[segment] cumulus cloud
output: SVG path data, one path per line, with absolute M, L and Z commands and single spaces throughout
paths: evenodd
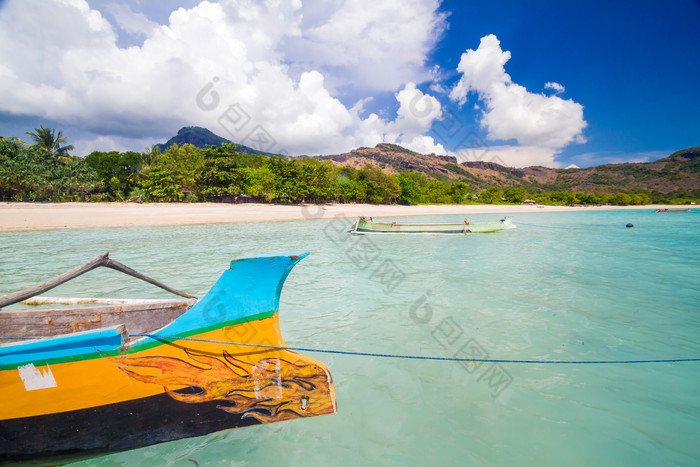
M 402 140 L 398 142 L 401 146 L 421 154 L 432 154 L 445 155 L 447 152 L 442 144 L 436 143 L 432 137 L 426 136 L 416 136 L 409 140 Z
M 502 51 L 498 39 L 493 34 L 481 38 L 479 49 L 475 50 L 469 49 L 462 55 L 457 70 L 463 75 L 450 93 L 450 98 L 462 105 L 466 102 L 468 92 L 475 91 L 488 98 L 488 92 L 492 86 L 500 84 L 511 84 L 510 76 L 506 74 L 504 65 L 511 57 L 510 51 Z
M 368 0 L 352 0 L 341 4 L 317 2 L 302 6 L 299 0 L 256 2 L 241 0 L 204 1 L 189 9 L 181 8 L 171 13 L 168 24 L 158 25 L 127 7 L 111 6 L 109 12 L 117 21 L 117 27 L 84 0 L 9 0 L 0 11 L 0 111 L 21 115 L 34 115 L 86 129 L 122 145 L 130 138 L 141 150 L 145 139 L 161 141 L 183 125 L 202 125 L 224 137 L 272 151 L 285 151 L 291 154 L 313 154 L 345 151 L 354 147 L 388 141 L 440 149 L 423 134 L 441 114 L 439 102 L 408 81 L 430 75 L 425 66 L 426 57 L 445 24 L 437 0 L 426 2 L 417 0 L 393 4 Z M 336 96 L 333 89 L 353 87 L 358 95 L 366 89 L 395 90 L 399 108 L 396 118 L 386 120 L 374 114 L 365 117 L 360 96 L 355 106 L 347 107 Z M 115 27 L 144 37 L 137 45 L 119 47 Z
M 545 152 L 553 153 L 572 142 L 583 143 L 585 139 L 582 133 L 587 124 L 583 116 L 583 106 L 570 99 L 565 100 L 555 95 L 548 96 L 530 92 L 524 87 L 513 82 L 505 70 L 505 64 L 511 57 L 510 52 L 501 49 L 499 40 L 493 34 L 483 37 L 477 50 L 468 49 L 462 56 L 457 69 L 462 75 L 450 93 L 450 98 L 461 105 L 466 104 L 469 92 L 475 92 L 483 104 L 480 122 L 490 140 L 516 140 L 519 146 L 527 148 L 542 148 L 543 153 L 532 160 L 545 160 Z M 545 86 L 558 92 L 565 90 L 561 84 L 550 82 Z M 524 153 L 522 149 L 514 148 L 511 153 L 515 161 Z
M 405 137 L 419 135 L 430 129 L 434 120 L 438 120 L 442 118 L 442 114 L 441 105 L 437 99 L 420 91 L 413 82 L 408 82 L 402 90 L 395 95 L 400 106 L 397 112 L 397 118 L 394 124 L 396 131 L 400 133 Z
M 435 142 L 433 138 L 424 134 L 430 130 L 435 121 L 442 118 L 442 106 L 436 98 L 419 90 L 414 82 L 409 82 L 394 96 L 399 104 L 396 118 L 392 121 L 388 121 L 373 113 L 363 120 L 359 116 L 361 110 L 357 107 L 353 109 L 353 113 L 358 131 L 359 141 L 363 141 L 362 147 L 377 144 L 372 141 L 380 141 L 397 144 L 417 152 L 425 154 L 446 154 L 447 152 L 441 144 Z
M 442 119 L 442 108 L 440 102 L 434 97 L 419 90 L 413 82 L 408 82 L 402 90 L 394 95 L 399 104 L 396 120 L 383 125 L 384 135 L 382 139 L 386 142 L 396 143 L 414 151 L 427 154 L 433 153 L 446 154 L 445 148 L 440 144 L 436 144 L 431 136 L 424 136 L 430 129 L 435 121 Z
M 446 14 L 438 12 L 440 0 L 351 0 L 340 2 L 329 2 L 325 0 L 304 1 L 299 13 L 303 16 L 304 33 L 296 38 L 290 38 L 285 49 L 287 57 L 299 65 L 319 70 L 330 77 L 332 89 L 339 88 L 345 92 L 349 86 L 366 92 L 395 90 L 407 81 L 422 82 L 430 76 L 430 70 L 426 68 L 427 57 L 446 28 Z M 338 4 L 337 8 L 329 7 Z

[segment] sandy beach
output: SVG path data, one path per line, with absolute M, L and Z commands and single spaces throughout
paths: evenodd
M 453 214 L 497 213 L 523 213 L 565 211 L 671 208 L 675 206 L 611 206 L 591 207 L 508 205 L 426 205 L 414 206 L 392 205 L 336 204 L 294 206 L 258 204 L 222 204 L 214 203 L 180 204 L 74 203 L 0 203 L 0 232 L 69 229 L 180 225 L 325 219 L 338 217 L 353 218 L 361 215 L 376 217 L 390 217 Z

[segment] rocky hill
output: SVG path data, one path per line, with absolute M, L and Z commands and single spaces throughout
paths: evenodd
M 367 165 L 378 167 L 386 173 L 414 172 L 423 173 L 428 177 L 443 180 L 459 180 L 467 182 L 475 188 L 483 189 L 493 185 L 503 187 L 522 187 L 531 192 L 546 191 L 571 191 L 587 193 L 613 193 L 638 190 L 663 193 L 681 192 L 690 193 L 696 190 L 700 196 L 700 147 L 691 148 L 674 153 L 668 157 L 649 163 L 608 164 L 584 169 L 556 169 L 537 166 L 518 169 L 491 162 L 459 162 L 452 156 L 423 155 L 393 144 L 382 143 L 372 148 L 361 148 L 339 155 L 319 156 L 320 160 L 327 160 L 336 166 L 348 166 L 357 168 Z
M 217 135 L 205 128 L 194 126 L 181 128 L 178 132 L 177 135 L 171 138 L 165 143 L 156 145 L 162 153 L 164 151 L 173 144 L 180 146 L 184 144 L 191 144 L 199 148 L 204 148 L 207 146 L 219 146 L 232 142 Z M 253 154 L 272 155 L 243 145 L 238 144 L 236 148 L 238 152 Z
M 346 166 L 358 168 L 368 165 L 381 168 L 385 173 L 416 172 L 421 172 L 432 178 L 447 179 L 460 179 L 465 176 L 469 178 L 469 174 L 459 167 L 456 158 L 449 156 L 423 155 L 394 144 L 381 143 L 373 148 L 361 148 L 353 150 L 348 153 L 337 155 L 319 156 L 318 159 L 331 161 L 334 166 Z
M 700 146 L 676 152 L 665 158 L 653 162 L 610 164 L 587 168 L 556 169 L 538 166 L 519 168 L 508 167 L 493 162 L 473 161 L 459 163 L 455 157 L 430 154 L 426 156 L 394 144 L 382 143 L 372 148 L 362 147 L 343 154 L 318 156 L 320 160 L 330 161 L 333 165 L 360 168 L 368 165 L 380 168 L 385 173 L 397 174 L 403 172 L 423 173 L 426 177 L 447 181 L 465 181 L 474 189 L 484 189 L 495 185 L 502 188 L 522 187 L 532 193 L 544 191 L 570 191 L 586 193 L 612 193 L 642 191 L 653 193 L 671 193 L 691 195 L 696 198 L 700 197 Z M 187 143 L 200 147 L 219 145 L 231 142 L 202 127 L 184 127 L 166 143 L 158 146 L 164 150 L 175 142 L 179 145 Z M 236 151 L 252 154 L 272 155 L 238 144 Z
M 609 164 L 583 169 L 577 169 L 559 170 L 556 179 L 550 184 L 554 188 L 584 192 L 604 192 L 644 190 L 650 192 L 668 193 L 673 192 L 691 192 L 695 190 L 700 190 L 700 146 L 673 153 L 668 157 L 653 162 L 639 163 Z

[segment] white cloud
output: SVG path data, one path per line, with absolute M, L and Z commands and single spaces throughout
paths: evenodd
M 87 155 L 94 151 L 117 151 L 121 152 L 130 150 L 143 151 L 150 147 L 152 143 L 146 139 L 140 140 L 141 145 L 138 145 L 138 140 L 128 138 L 113 136 L 98 136 L 94 138 L 80 138 L 69 142 L 80 149 L 80 155 Z
M 425 59 L 444 26 L 444 16 L 438 12 L 438 0 L 389 3 L 366 0 L 352 0 L 341 4 L 317 2 L 302 6 L 299 0 L 257 2 L 248 0 L 204 1 L 192 8 L 172 11 L 167 25 L 157 25 L 128 7 L 111 6 L 109 10 L 122 30 L 145 36 L 141 44 L 121 48 L 112 25 L 99 11 L 90 8 L 86 0 L 9 0 L 0 12 L 0 111 L 23 115 L 34 115 L 87 130 L 125 145 L 130 138 L 134 145 L 127 148 L 141 150 L 146 138 L 158 143 L 184 125 L 203 125 L 221 136 L 251 145 L 266 131 L 271 147 L 260 148 L 297 154 L 313 154 L 345 151 L 355 147 L 383 142 L 404 142 L 432 149 L 441 147 L 422 135 L 441 114 L 439 102 L 406 81 L 429 76 Z M 336 86 L 361 90 L 372 89 L 395 90 L 400 109 L 394 120 L 385 120 L 373 114 L 362 117 L 363 94 L 350 109 L 333 94 Z M 93 147 L 88 136 L 75 143 L 78 155 Z M 240 112 L 241 119 L 232 125 L 230 105 Z M 416 104 L 430 106 L 426 114 Z
M 435 93 L 440 94 L 446 94 L 448 93 L 448 89 L 440 83 L 434 82 L 429 85 L 429 89 Z
M 565 87 L 562 85 L 558 83 L 554 82 L 547 82 L 544 87 L 545 89 L 549 89 L 553 90 L 556 94 L 560 94 L 564 92 L 565 92 Z
M 440 0 L 350 0 L 342 2 L 329 2 L 325 0 L 312 0 L 304 3 L 300 11 L 304 18 L 304 32 L 299 38 L 289 40 L 286 49 L 287 57 L 299 64 L 322 71 L 333 81 L 330 85 L 333 89 L 350 87 L 364 91 L 387 91 L 396 89 L 408 81 L 422 82 L 430 76 L 430 71 L 425 67 L 428 55 L 446 27 L 446 15 L 437 12 Z M 329 4 L 338 7 L 330 9 Z
M 555 148 L 561 148 L 574 141 L 585 142 L 581 132 L 585 125 L 582 106 L 570 100 L 564 100 L 555 96 L 545 96 L 528 92 L 524 87 L 514 84 L 495 84 L 489 91 L 486 110 L 483 115 L 481 123 L 487 130 L 490 139 L 499 140 L 516 139 L 519 144 Z
M 420 135 L 430 129 L 434 120 L 438 120 L 442 118 L 442 112 L 440 103 L 436 98 L 424 93 L 417 89 L 415 83 L 410 82 L 401 90 L 395 96 L 400 105 L 395 123 L 396 130 L 405 136 Z
M 485 159 L 498 157 L 501 161 L 502 165 L 519 168 L 533 166 L 560 167 L 561 164 L 555 160 L 556 150 L 550 148 L 534 146 L 493 146 L 489 148 L 489 152 Z
M 465 103 L 468 92 L 475 91 L 486 96 L 492 85 L 510 83 L 510 76 L 505 73 L 504 65 L 511 57 L 510 51 L 501 51 L 499 40 L 493 34 L 481 38 L 479 49 L 475 50 L 469 49 L 462 55 L 457 70 L 463 75 L 450 93 L 450 98 L 461 105 Z
M 416 84 L 409 81 L 402 90 L 394 95 L 399 104 L 399 108 L 397 112 L 397 118 L 392 122 L 374 121 L 375 131 L 383 131 L 382 141 L 399 144 L 414 151 L 426 154 L 434 153 L 439 154 L 446 154 L 445 148 L 440 144 L 436 144 L 432 137 L 423 135 L 432 127 L 433 122 L 442 118 L 442 106 L 436 98 L 417 89 Z
M 441 94 L 448 94 L 449 90 L 443 85 L 444 78 L 442 70 L 439 64 L 435 64 L 430 71 L 430 82 L 429 89 L 436 93 Z
M 432 137 L 423 135 L 431 128 L 434 121 L 442 118 L 442 110 L 439 101 L 432 96 L 417 89 L 415 83 L 409 82 L 394 96 L 399 104 L 396 118 L 392 121 L 388 121 L 373 113 L 364 119 L 360 117 L 363 102 L 356 104 L 350 111 L 353 121 L 349 127 L 352 132 L 348 140 L 353 142 L 351 147 L 364 146 L 373 146 L 380 142 L 394 143 L 423 154 L 446 154 L 447 152 L 441 144 L 435 142 Z
M 144 14 L 134 12 L 128 4 L 122 4 L 112 3 L 107 5 L 106 9 L 111 13 L 117 22 L 120 28 L 129 33 L 136 34 L 149 35 L 158 25 L 158 24 L 147 19 L 147 18 Z
M 406 148 L 421 154 L 429 154 L 446 155 L 447 153 L 443 145 L 438 143 L 436 144 L 433 138 L 428 136 L 417 136 L 409 140 L 401 140 L 400 145 Z
M 611 152 L 592 152 L 575 155 L 568 158 L 579 167 L 590 167 L 605 164 L 614 164 L 630 162 L 652 162 L 669 156 L 675 150 L 668 150 L 666 151 L 660 151 L 638 152 L 629 153 Z
M 454 152 L 450 152 L 449 155 L 456 157 L 459 162 L 472 162 L 476 161 L 497 163 L 504 166 L 521 168 L 532 166 L 559 167 L 562 165 L 555 159 L 556 153 L 555 149 L 532 146 L 520 146 L 500 145 L 498 146 L 470 147 L 458 149 Z
M 483 37 L 477 50 L 467 50 L 462 56 L 457 69 L 462 75 L 450 94 L 450 98 L 462 105 L 467 101 L 468 93 L 474 90 L 485 105 L 481 118 L 481 124 L 487 131 L 488 138 L 492 140 L 516 140 L 521 146 L 560 149 L 572 142 L 586 142 L 582 132 L 587 125 L 583 115 L 583 106 L 570 99 L 566 100 L 554 95 L 550 96 L 528 92 L 526 88 L 513 82 L 504 67 L 511 56 L 510 52 L 501 49 L 499 40 L 493 34 Z M 559 85 L 555 83 L 548 83 L 556 90 Z

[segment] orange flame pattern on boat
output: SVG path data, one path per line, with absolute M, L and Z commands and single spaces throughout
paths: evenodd
M 233 357 L 224 349 L 222 353 L 222 359 L 185 350 L 186 354 L 195 364 L 177 358 L 161 356 L 133 357 L 125 356 L 108 358 L 127 375 L 141 382 L 163 385 L 166 393 L 176 400 L 188 403 L 199 403 L 218 400 L 232 402 L 234 405 L 219 405 L 218 408 L 232 413 L 243 414 L 243 418 L 252 417 L 264 423 L 335 413 L 335 402 L 329 373 L 321 366 L 298 359 L 295 364 L 280 358 L 262 358 L 255 365 Z M 161 370 L 159 375 L 150 375 L 139 373 L 136 368 L 153 368 Z M 180 390 L 183 386 L 196 389 L 194 393 L 187 393 Z

